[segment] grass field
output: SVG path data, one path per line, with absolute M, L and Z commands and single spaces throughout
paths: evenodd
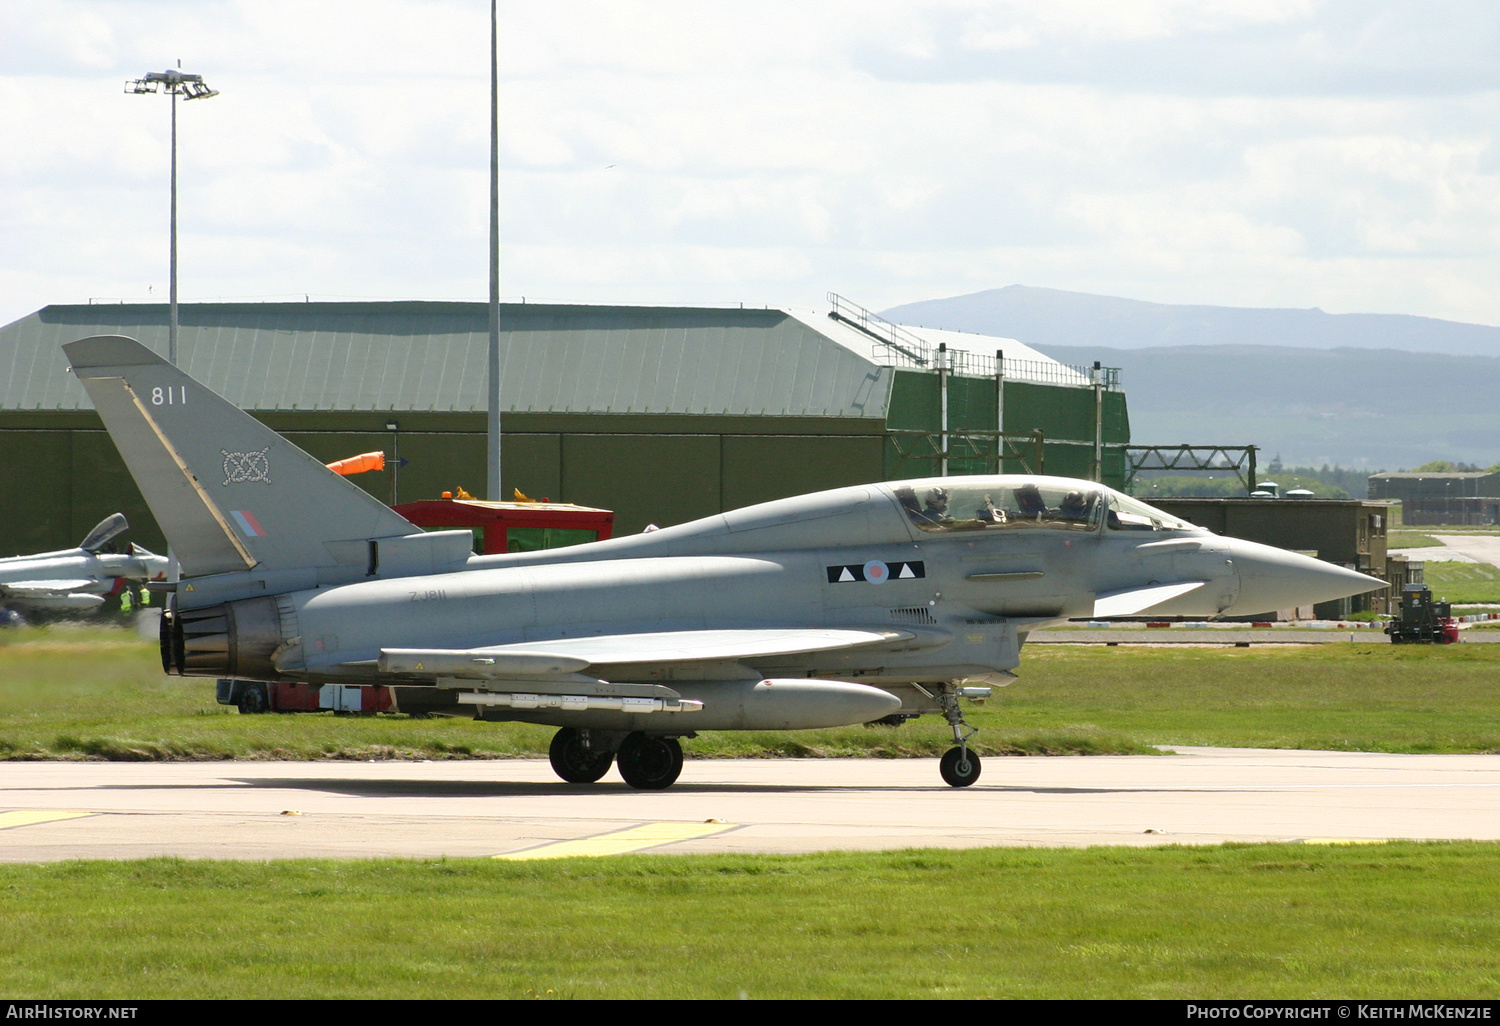
M 1024 650 L 1020 680 L 970 712 L 981 754 L 1137 753 L 1177 744 L 1413 752 L 1500 752 L 1500 645 L 1396 646 L 1357 643 L 1236 649 L 1034 646 Z M 244 716 L 214 702 L 212 681 L 163 677 L 153 645 L 122 631 L 53 629 L 0 633 L 0 758 L 101 758 L 118 760 L 340 758 L 346 759 L 535 757 L 545 754 L 553 728 L 449 718 L 359 717 L 318 714 Z M 833 730 L 755 733 L 707 732 L 684 745 L 690 756 L 934 756 L 949 747 L 952 736 L 938 717 L 928 716 L 899 728 L 856 727 Z
M 425 998 L 986 998 L 1494 998 L 1500 995 L 1500 845 L 1393 843 L 1353 847 L 1293 845 L 1081 850 L 991 849 L 779 856 L 641 856 L 525 863 L 480 860 L 241 863 L 172 860 L 0 867 L 0 991 L 29 998 Z
M 1443 543 L 1427 534 L 1414 530 L 1391 530 L 1387 537 L 1387 547 L 1391 549 L 1441 546 Z
M 1435 599 L 1452 603 L 1491 603 L 1500 602 L 1500 569 L 1487 563 L 1465 563 L 1449 561 L 1426 561 L 1424 568 L 1424 581 L 1431 589 Z

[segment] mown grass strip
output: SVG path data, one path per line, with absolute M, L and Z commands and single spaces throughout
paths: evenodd
M 1489 603 L 1500 602 L 1500 569 L 1487 563 L 1467 563 L 1448 561 L 1429 560 L 1424 563 L 1424 581 L 1431 589 L 1435 599 L 1455 604 L 1462 603 Z
M 1393 549 L 1441 546 L 1445 544 L 1428 534 L 1417 531 L 1402 530 L 1389 532 L 1387 539 L 1387 545 L 1389 549 Z
M 1395 843 L 1369 847 L 1283 845 L 1148 849 L 906 851 L 795 856 L 624 856 L 608 859 L 514 862 L 488 860 L 234 863 L 173 860 L 0 867 L 0 990 L 30 998 L 473 998 L 551 996 L 570 998 L 997 998 L 1494 998 L 1500 995 L 1500 848 L 1495 845 Z

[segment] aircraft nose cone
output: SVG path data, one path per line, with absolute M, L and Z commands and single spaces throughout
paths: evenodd
M 1277 611 L 1329 601 L 1388 587 L 1385 581 L 1318 559 L 1269 546 L 1237 539 L 1226 539 L 1240 584 L 1239 593 L 1233 605 L 1227 612 L 1238 615 Z

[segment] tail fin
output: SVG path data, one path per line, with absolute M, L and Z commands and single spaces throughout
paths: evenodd
M 171 545 L 185 577 L 263 568 L 268 570 L 331 566 L 365 560 L 366 540 L 414 534 L 418 530 L 398 514 L 133 339 L 120 336 L 95 336 L 64 345 L 66 354 Z

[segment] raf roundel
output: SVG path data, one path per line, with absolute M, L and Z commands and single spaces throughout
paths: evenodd
M 925 565 L 923 561 L 905 561 L 888 564 L 879 560 L 873 560 L 860 564 L 845 564 L 826 567 L 828 583 L 862 583 L 883 584 L 892 579 L 917 579 L 925 577 Z

